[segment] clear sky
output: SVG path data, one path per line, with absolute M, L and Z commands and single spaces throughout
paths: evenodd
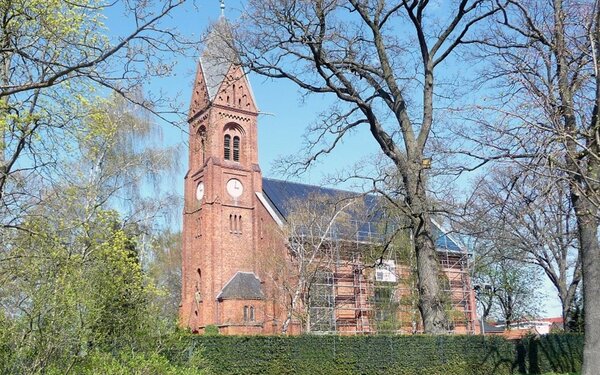
M 328 102 L 321 97 L 313 96 L 303 100 L 296 86 L 283 80 L 269 80 L 250 74 L 250 80 L 258 106 L 261 112 L 258 123 L 259 145 L 259 160 L 264 177 L 280 177 L 272 172 L 273 163 L 278 157 L 298 152 L 301 148 L 302 138 L 306 127 L 316 119 L 316 115 L 325 108 Z M 365 129 L 348 136 L 341 145 L 303 176 L 301 182 L 316 184 L 321 183 L 325 175 L 334 173 L 344 168 L 349 168 L 356 162 L 374 155 L 379 147 Z M 221 13 L 219 0 L 199 0 L 194 4 L 190 3 L 174 12 L 170 21 L 178 31 L 191 38 L 199 40 L 210 24 L 218 19 Z M 177 100 L 180 109 L 186 111 L 189 105 L 197 61 L 198 53 L 192 51 L 190 58 L 179 59 L 175 76 L 149 82 L 147 89 L 155 91 L 164 91 Z M 163 140 L 166 145 L 176 145 L 181 152 L 180 168 L 172 187 L 179 195 L 183 196 L 183 177 L 187 169 L 187 133 L 171 125 L 164 123 L 163 128 Z M 545 316 L 560 316 L 560 305 L 550 284 L 544 276 L 546 286 L 539 292 L 549 296 L 544 303 Z M 109 13 L 106 23 L 111 33 L 117 34 L 125 32 L 131 28 L 121 20 L 121 15 Z M 239 15 L 244 1 L 226 0 L 225 16 L 234 21 Z

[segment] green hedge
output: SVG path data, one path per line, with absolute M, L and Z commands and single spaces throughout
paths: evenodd
M 551 334 L 537 338 L 531 337 L 516 343 L 516 357 L 520 373 L 538 374 L 551 372 L 560 373 L 573 373 L 580 372 L 583 358 L 583 347 L 584 339 L 583 335 L 577 334 Z
M 550 335 L 539 338 L 530 338 L 515 342 L 496 337 L 468 336 L 430 336 L 426 335 L 408 336 L 327 336 L 305 335 L 294 337 L 272 336 L 190 336 L 179 342 L 179 348 L 172 347 L 171 358 L 178 362 L 185 362 L 186 357 L 201 349 L 209 373 L 222 374 L 332 374 L 394 374 L 409 375 L 416 374 L 472 375 L 535 373 L 555 372 L 559 373 L 578 372 L 581 366 L 583 342 L 582 335 Z

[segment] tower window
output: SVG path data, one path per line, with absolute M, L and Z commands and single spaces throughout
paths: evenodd
M 230 214 L 229 218 L 229 222 L 230 228 L 229 227 L 230 233 L 237 234 L 242 234 L 242 219 L 241 215 L 238 215 Z
M 236 135 L 233 139 L 233 160 L 237 162 L 239 161 L 240 151 L 240 138 L 237 136 Z
M 231 140 L 231 136 L 227 134 L 224 138 L 224 158 L 225 160 L 229 160 L 231 159 L 230 154 Z

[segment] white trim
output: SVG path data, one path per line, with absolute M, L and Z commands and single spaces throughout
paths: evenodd
M 264 196 L 262 192 L 255 192 L 256 195 L 260 201 L 274 220 L 281 228 L 283 226 L 283 222 L 282 220 L 268 201 Z

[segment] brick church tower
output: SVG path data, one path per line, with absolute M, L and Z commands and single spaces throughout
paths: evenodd
M 257 137 L 257 109 L 250 85 L 242 69 L 235 64 L 235 54 L 224 40 L 229 34 L 227 21 L 222 17 L 214 26 L 205 41 L 205 47 L 198 65 L 189 113 L 189 168 L 185 177 L 183 229 L 182 278 L 182 301 L 180 309 L 180 325 L 201 333 L 207 325 L 217 325 L 223 333 L 262 333 L 266 304 L 263 285 L 256 272 L 256 233 L 258 225 L 256 192 L 262 192 L 262 177 L 258 162 Z

